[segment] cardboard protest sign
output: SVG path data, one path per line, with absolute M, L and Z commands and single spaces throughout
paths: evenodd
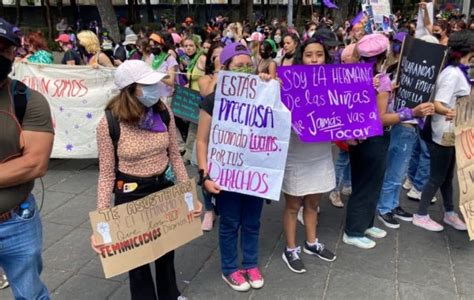
M 352 139 L 359 139 L 382 134 L 382 127 L 378 112 L 375 91 L 373 85 L 373 70 L 371 64 L 347 64 L 343 65 L 302 65 L 277 68 L 278 75 L 282 82 L 282 100 L 291 112 L 293 128 L 303 142 L 321 142 L 338 141 Z
M 393 31 L 393 23 L 394 17 L 391 12 L 390 1 L 388 0 L 362 0 L 361 4 L 363 15 L 367 18 L 367 22 L 365 30 L 367 33 L 380 32 L 389 32 Z
M 202 235 L 200 219 L 193 216 L 191 211 L 195 208 L 198 200 L 194 179 L 174 186 L 135 201 L 116 206 L 106 210 L 95 211 L 89 213 L 92 227 L 96 241 L 104 246 L 100 248 L 101 253 L 100 258 L 106 279 L 112 277 L 148 263 L 152 262 L 172 250 L 177 248 Z
M 32 89 L 41 93 L 48 101 L 50 105 L 55 133 L 54 145 L 51 158 L 97 158 L 96 134 L 95 130 L 104 113 L 104 108 L 112 96 L 112 91 L 115 87 L 114 82 L 114 68 L 104 68 L 94 69 L 88 66 L 46 65 L 16 63 L 14 67 L 14 78 L 24 83 Z
M 413 108 L 422 103 L 429 101 L 435 88 L 436 81 L 444 63 L 447 52 L 447 47 L 440 45 L 426 42 L 406 35 L 402 48 L 397 75 L 397 80 L 399 87 L 396 92 L 394 107 L 395 112 L 404 107 Z
M 258 76 L 224 71 L 220 71 L 216 90 L 208 153 L 208 168 L 210 177 L 224 190 L 251 195 L 273 200 L 279 200 L 285 167 L 291 128 L 290 113 L 280 101 L 280 87 L 278 81 L 274 80 L 267 82 L 262 81 Z
M 174 115 L 183 119 L 191 122 L 197 124 L 199 120 L 199 105 L 202 100 L 200 93 L 191 89 L 183 87 L 179 85 L 175 85 L 175 94 L 173 98 L 172 104 L 172 108 Z
M 468 96 L 458 100 L 456 104 L 455 133 L 455 138 L 456 160 L 460 194 L 459 205 L 468 229 L 470 240 L 474 240 L 474 96 Z

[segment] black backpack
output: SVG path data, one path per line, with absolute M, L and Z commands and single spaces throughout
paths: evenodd
M 22 125 L 27 106 L 29 89 L 28 88 L 25 84 L 21 82 L 16 80 L 12 80 L 12 89 L 13 99 L 15 111 L 15 115 L 19 124 Z
M 105 110 L 105 115 L 107 120 L 109 132 L 114 148 L 115 166 L 115 170 L 117 173 L 118 169 L 118 152 L 117 154 L 118 146 L 118 142 L 120 138 L 120 131 L 119 120 L 114 116 L 110 110 Z M 167 108 L 162 111 L 159 112 L 161 117 L 168 129 L 169 127 L 170 119 L 170 115 L 168 110 Z

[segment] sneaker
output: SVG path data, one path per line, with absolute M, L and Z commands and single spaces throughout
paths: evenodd
M 335 260 L 337 258 L 336 257 L 332 252 L 325 248 L 325 245 L 319 242 L 318 242 L 314 245 L 309 245 L 305 240 L 303 251 L 307 254 L 316 256 L 325 261 L 331 262 Z
M 413 225 L 423 228 L 429 231 L 434 231 L 436 232 L 441 231 L 445 228 L 444 227 L 431 219 L 429 215 L 424 216 L 420 216 L 420 215 L 415 214 L 413 215 L 413 219 L 412 221 Z
M 250 285 L 245 278 L 241 270 L 239 270 L 234 272 L 227 276 L 222 275 L 223 280 L 234 290 L 236 291 L 243 292 L 248 291 L 251 287 Z
M 466 224 L 462 221 L 457 213 L 453 212 L 446 212 L 444 215 L 443 221 L 444 223 L 449 225 L 458 230 L 462 231 L 466 231 L 467 229 Z
M 330 201 L 332 205 L 338 208 L 343 208 L 344 206 L 343 202 L 341 201 L 341 197 L 339 192 L 332 191 L 329 196 Z
M 301 253 L 301 249 L 302 248 L 298 247 L 296 249 L 292 251 L 287 251 L 289 250 L 285 249 L 282 255 L 283 260 L 287 265 L 290 270 L 296 273 L 303 273 L 307 272 L 302 261 L 299 255 Z
M 352 187 L 350 186 L 343 186 L 341 193 L 346 196 L 350 196 L 352 193 Z
M 3 275 L 0 275 L 0 289 L 4 289 L 8 287 L 9 287 L 9 283 L 5 274 L 1 274 Z
M 351 237 L 344 233 L 343 238 L 343 242 L 349 245 L 352 245 L 362 249 L 370 249 L 376 246 L 376 243 L 372 240 L 366 237 Z
M 400 226 L 399 222 L 396 220 L 393 213 L 388 213 L 383 215 L 379 213 L 377 213 L 377 217 L 386 227 L 394 229 L 398 229 Z
M 255 289 L 257 289 L 262 288 L 264 284 L 264 280 L 262 275 L 258 267 L 254 267 L 256 268 L 253 268 L 246 270 L 247 278 L 248 276 L 248 281 L 251 287 Z
M 407 177 L 404 182 L 402 186 L 405 190 L 410 190 L 413 186 L 412 182 L 409 177 Z
M 377 227 L 373 226 L 365 231 L 365 234 L 370 236 L 374 238 L 382 238 L 386 237 L 387 233 L 386 231 Z
M 303 209 L 303 206 L 301 206 L 298 211 L 297 215 L 297 219 L 304 227 L 303 211 L 304 207 Z
M 420 201 L 421 199 L 421 191 L 419 191 L 414 187 L 412 187 L 407 194 L 407 197 L 411 200 Z M 431 201 L 431 204 L 433 204 L 437 201 L 437 197 L 435 195 Z
M 215 220 L 214 212 L 212 211 L 206 211 L 202 222 L 201 229 L 208 232 L 212 230 L 213 228 L 214 218 Z
M 407 212 L 399 206 L 393 210 L 393 214 L 395 218 L 400 219 L 400 220 L 409 222 L 412 221 L 413 217 L 413 214 Z

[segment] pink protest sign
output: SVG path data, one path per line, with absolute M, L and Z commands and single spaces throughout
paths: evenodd
M 282 80 L 281 93 L 281 100 L 291 112 L 293 130 L 297 133 L 303 142 L 323 142 L 365 138 L 382 134 L 382 127 L 377 108 L 376 94 L 373 85 L 373 70 L 371 64 L 347 64 L 343 65 L 302 65 L 278 68 L 278 76 Z

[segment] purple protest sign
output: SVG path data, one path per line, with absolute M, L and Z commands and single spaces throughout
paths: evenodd
M 293 129 L 303 142 L 319 142 L 338 141 L 352 139 L 359 139 L 382 134 L 382 127 L 378 112 L 375 91 L 373 85 L 373 70 L 371 64 L 346 64 L 342 65 L 302 65 L 277 68 L 278 76 L 282 80 L 281 93 L 281 99 L 291 112 Z

